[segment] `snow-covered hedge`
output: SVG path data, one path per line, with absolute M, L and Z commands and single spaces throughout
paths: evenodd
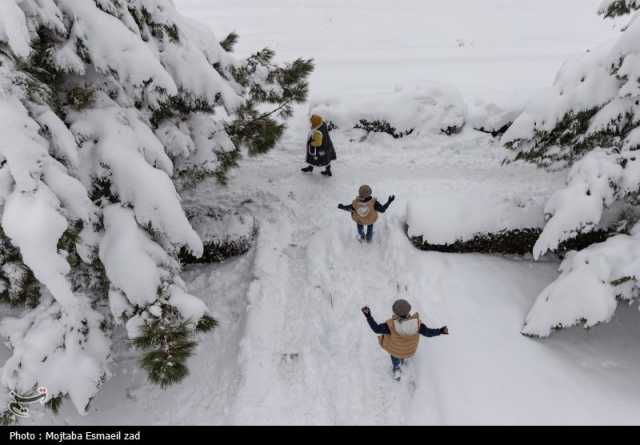
M 591 234 L 606 225 L 621 234 L 567 256 L 560 268 L 560 277 L 540 294 L 527 318 L 523 333 L 535 336 L 548 336 L 554 328 L 583 324 L 587 327 L 611 320 L 619 298 L 629 300 L 638 297 L 638 235 L 640 176 L 640 161 L 637 154 L 640 145 L 640 14 L 636 13 L 614 43 L 574 58 L 565 63 L 547 94 L 532 101 L 503 137 L 508 147 L 515 150 L 516 157 L 551 167 L 570 166 L 566 186 L 554 193 L 545 208 L 546 225 L 533 250 L 536 259 L 581 236 Z M 640 5 L 636 0 L 604 0 L 598 12 L 607 17 L 623 15 L 639 9 Z
M 407 207 L 407 235 L 415 246 L 421 250 L 454 253 L 478 253 L 529 255 L 543 231 L 544 223 L 542 202 L 532 197 L 525 199 L 513 196 L 501 196 L 487 192 L 483 193 L 475 190 L 473 194 L 455 194 L 445 197 L 436 195 L 426 196 L 410 200 Z M 595 230 L 564 241 L 554 251 L 561 255 L 572 249 L 580 249 L 595 243 L 604 241 L 615 233 L 615 228 L 608 224 L 618 220 L 609 214 Z
M 183 264 L 198 263 L 209 263 L 220 262 L 226 259 L 246 253 L 252 247 L 257 231 L 257 223 L 250 213 L 241 209 L 232 210 L 226 209 L 203 208 L 199 207 L 194 209 L 187 209 L 187 214 L 192 225 L 204 243 L 204 251 L 201 257 L 195 257 L 185 250 L 180 252 L 180 259 Z
M 473 128 L 478 131 L 490 134 L 494 137 L 501 136 L 507 131 L 522 111 L 522 108 L 512 107 L 507 107 L 491 102 L 485 102 L 480 100 L 468 104 L 467 123 Z
M 466 108 L 461 94 L 453 87 L 437 84 L 426 85 L 412 89 L 399 88 L 392 92 L 365 96 L 348 95 L 340 98 L 329 98 L 315 101 L 310 104 L 310 113 L 317 113 L 340 129 L 360 128 L 369 131 L 387 133 L 397 138 L 410 135 L 443 134 L 451 135 L 461 131 L 466 121 Z
M 178 381 L 188 373 L 185 362 L 195 345 L 196 331 L 206 331 L 216 326 L 203 302 L 186 292 L 177 255 L 181 250 L 199 258 L 205 253 L 203 243 L 185 215 L 179 190 L 210 177 L 222 180 L 245 146 L 250 153 L 262 153 L 275 145 L 294 104 L 303 101 L 307 93 L 307 78 L 313 67 L 311 61 L 299 59 L 282 67 L 272 64 L 273 52 L 265 48 L 243 61 L 231 55 L 235 35 L 224 40 L 224 48 L 209 29 L 179 15 L 172 0 L 0 0 L 0 197 L 2 234 L 0 244 L 2 300 L 38 306 L 0 321 L 0 332 L 13 353 L 3 366 L 0 380 L 3 390 L 27 393 L 39 386 L 47 386 L 54 401 L 68 397 L 82 414 L 109 374 L 111 327 L 123 324 L 134 344 L 143 350 L 142 363 L 152 381 L 164 386 Z M 273 104 L 274 111 L 266 111 L 262 104 Z
M 499 196 L 488 191 L 483 194 L 475 190 L 473 194 L 465 193 L 444 196 L 440 195 L 424 195 L 409 201 L 407 209 L 407 234 L 416 246 L 425 250 L 435 250 L 453 252 L 475 252 L 523 254 L 530 250 L 532 244 L 539 234 L 544 223 L 541 203 L 532 199 L 525 201 L 512 197 Z

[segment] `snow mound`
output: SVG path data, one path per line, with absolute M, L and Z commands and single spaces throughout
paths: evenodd
M 242 209 L 200 209 L 198 214 L 189 217 L 190 222 L 204 243 L 216 242 L 222 242 L 252 236 L 256 226 L 255 218 L 247 211 Z
M 421 237 L 427 242 L 436 245 L 446 245 L 461 241 L 471 240 L 478 234 L 496 233 L 505 230 L 511 230 L 527 228 L 541 228 L 544 224 L 543 207 L 542 202 L 532 197 L 527 199 L 513 196 L 501 196 L 487 190 L 447 195 L 437 194 L 424 195 L 409 201 L 407 205 L 407 216 L 408 234 L 410 238 Z
M 202 256 L 197 258 L 184 252 L 181 253 L 181 260 L 185 263 L 211 263 L 223 261 L 228 258 L 246 253 L 252 247 L 256 232 L 257 222 L 254 216 L 244 207 L 232 208 L 195 207 L 187 210 L 190 222 L 196 232 L 202 240 L 204 245 L 204 252 Z
M 464 126 L 466 121 L 466 107 L 460 92 L 453 87 L 441 84 L 429 84 L 414 88 L 396 88 L 393 92 L 379 93 L 372 95 L 350 95 L 337 98 L 328 98 L 310 101 L 310 114 L 319 114 L 339 128 L 367 127 L 367 124 L 387 123 L 396 136 L 435 134 L 451 134 L 459 132 Z
M 507 106 L 481 100 L 476 100 L 469 104 L 468 103 L 467 123 L 475 129 L 483 132 L 499 134 L 505 132 L 521 113 L 522 109 L 516 106 Z

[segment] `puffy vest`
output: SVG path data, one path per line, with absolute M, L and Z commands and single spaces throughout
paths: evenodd
M 417 313 L 403 321 L 395 316 L 386 322 L 391 334 L 379 336 L 379 343 L 381 347 L 394 357 L 401 359 L 409 358 L 416 354 L 420 338 L 419 332 L 421 323 Z
M 378 213 L 375 208 L 376 199 L 372 197 L 369 201 L 365 202 L 360 201 L 358 198 L 354 199 L 352 203 L 353 210 L 352 215 L 352 219 L 357 223 L 363 225 L 368 225 L 373 224 L 377 221 L 378 217 Z

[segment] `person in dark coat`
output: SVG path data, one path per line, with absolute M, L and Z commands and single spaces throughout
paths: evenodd
M 321 116 L 315 114 L 310 117 L 311 127 L 311 131 L 307 140 L 306 161 L 309 165 L 301 170 L 306 173 L 312 172 L 315 167 L 326 167 L 320 174 L 330 177 L 332 175 L 330 162 L 337 159 L 334 146 L 330 137 L 327 125 L 323 120 Z
M 419 313 L 411 314 L 411 306 L 408 301 L 401 299 L 394 302 L 392 307 L 393 317 L 382 324 L 378 324 L 374 319 L 368 306 L 366 306 L 361 309 L 370 327 L 374 333 L 379 335 L 379 343 L 382 348 L 390 354 L 395 379 L 400 381 L 401 367 L 406 359 L 414 356 L 418 347 L 420 336 L 431 337 L 450 334 L 446 326 L 438 329 L 431 329 L 420 321 Z
M 363 185 L 359 189 L 358 195 L 350 205 L 339 204 L 338 209 L 350 212 L 354 221 L 357 225 L 357 229 L 361 241 L 371 242 L 373 235 L 373 224 L 377 221 L 379 213 L 384 213 L 395 199 L 394 195 L 390 196 L 384 205 L 380 204 L 372 195 L 372 191 L 371 187 L 367 185 Z M 365 225 L 367 229 L 366 234 L 364 233 Z

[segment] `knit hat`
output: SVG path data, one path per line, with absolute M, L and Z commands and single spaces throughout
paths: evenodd
M 411 306 L 409 302 L 403 299 L 398 299 L 400 300 L 395 301 L 392 307 L 393 313 L 399 317 L 404 318 L 410 316 Z
M 321 125 L 323 121 L 322 117 L 316 114 L 315 114 L 311 116 L 310 120 L 312 128 L 316 128 L 320 126 Z
M 372 190 L 370 186 L 366 185 L 362 185 L 359 189 L 358 196 L 359 194 L 359 198 L 364 199 L 368 198 L 372 196 Z

